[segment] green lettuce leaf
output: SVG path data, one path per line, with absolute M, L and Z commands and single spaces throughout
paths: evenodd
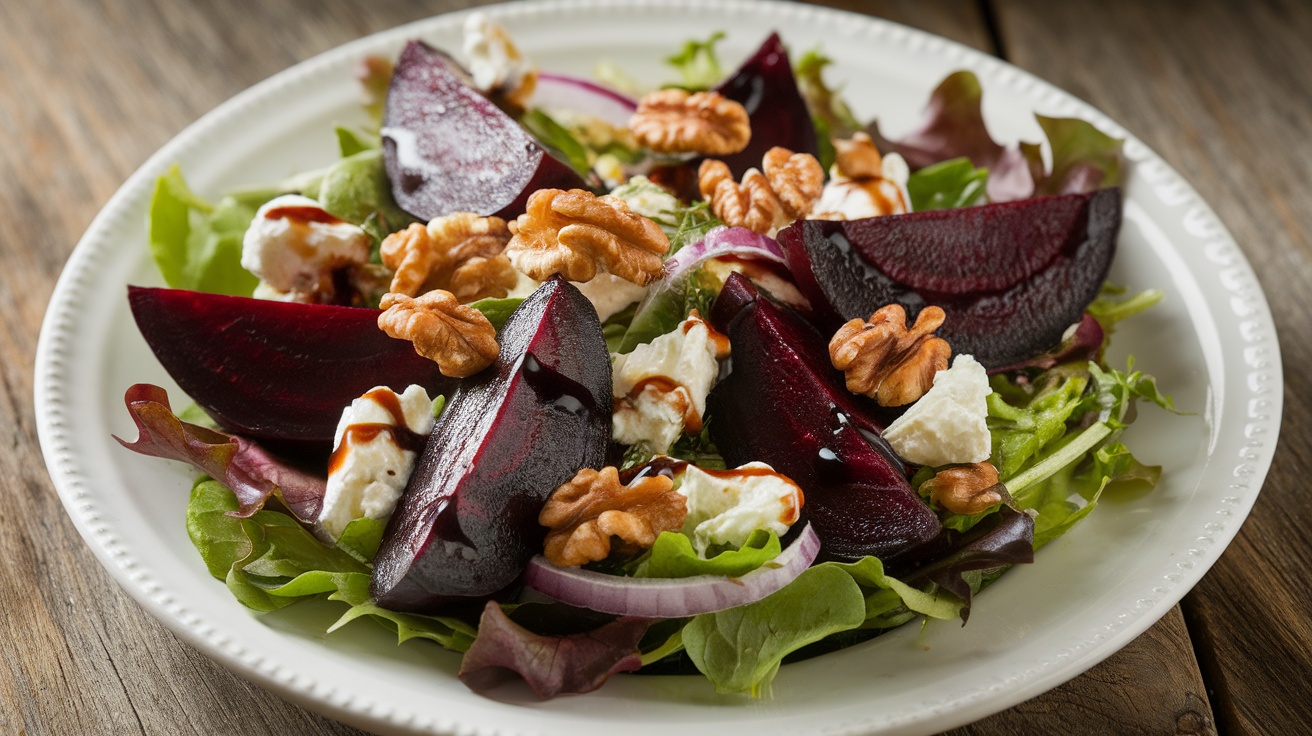
M 412 638 L 426 638 L 458 651 L 466 650 L 475 635 L 473 627 L 459 619 L 400 613 L 380 608 L 369 598 L 370 561 L 376 552 L 386 522 L 364 518 L 350 523 L 335 546 L 325 545 L 291 517 L 278 511 L 261 510 L 246 520 L 229 515 L 240 506 L 232 492 L 215 480 L 203 479 L 193 487 L 186 514 L 187 532 L 211 574 L 225 582 L 238 601 L 255 611 L 268 612 L 317 596 L 345 603 L 351 607 L 328 629 L 329 633 L 360 617 L 368 617 L 397 634 L 399 643 Z
M 720 285 L 716 279 L 699 267 L 685 278 L 671 282 L 668 278 L 657 282 L 649 290 L 647 297 L 641 302 L 616 352 L 628 353 L 638 346 L 649 342 L 676 329 L 692 310 L 696 309 L 703 315 L 709 314 L 709 309 L 719 291 Z
M 380 149 L 381 145 L 379 134 L 375 131 L 367 131 L 362 129 L 339 125 L 335 129 L 341 156 L 346 158 L 368 150 Z
M 795 64 L 794 74 L 801 94 L 806 103 L 816 131 L 819 150 L 818 158 L 824 170 L 828 171 L 835 158 L 835 151 L 831 141 L 835 138 L 849 138 L 855 133 L 862 130 L 862 126 L 840 95 L 839 90 L 829 87 L 823 79 L 823 70 L 834 62 L 815 48 L 807 53 Z
M 216 206 L 197 196 L 188 187 L 179 167 L 175 164 L 156 181 L 149 208 L 148 229 L 151 254 L 167 284 L 171 287 L 247 297 L 252 294 L 258 279 L 241 267 L 240 261 L 243 236 L 259 205 L 233 197 L 225 197 Z
M 1121 185 L 1125 161 L 1123 151 L 1124 140 L 1114 138 L 1103 133 L 1086 121 L 1074 118 L 1052 118 L 1036 114 L 1035 118 L 1043 130 L 1051 148 L 1052 156 L 1052 169 L 1045 174 L 1042 159 L 1037 146 L 1022 143 L 1021 150 L 1029 162 L 1036 184 L 1034 196 L 1084 192 Z
M 907 187 L 913 211 L 948 209 L 973 206 L 985 200 L 988 175 L 988 168 L 975 168 L 968 158 L 959 157 L 931 165 L 912 173 L 908 178 Z
M 491 323 L 498 332 L 514 311 L 523 302 L 523 298 L 506 298 L 496 299 L 490 298 L 472 302 L 469 306 L 481 312 Z
M 717 84 L 724 76 L 714 46 L 726 36 L 723 32 L 717 31 L 704 41 L 692 40 L 687 41 L 679 52 L 666 58 L 666 62 L 675 68 L 681 80 L 673 85 L 692 91 L 700 91 L 709 89 Z
M 540 143 L 559 159 L 582 176 L 587 177 L 592 167 L 587 147 L 567 129 L 543 111 L 535 108 L 527 111 L 519 120 L 520 124 Z
M 662 532 L 657 538 L 645 560 L 635 570 L 634 577 L 660 578 L 680 578 L 701 575 L 718 575 L 738 577 L 758 568 L 777 557 L 782 550 L 778 536 L 772 531 L 758 529 L 752 533 L 739 550 L 727 550 L 709 559 L 699 558 L 687 535 L 675 532 Z
M 864 623 L 866 616 L 865 597 L 853 577 L 845 571 L 833 566 L 822 565 L 808 569 L 784 588 L 756 602 L 723 611 L 695 616 L 683 630 L 682 641 L 689 657 L 720 693 L 748 693 L 759 697 L 776 675 L 783 658 L 793 651 L 832 634 L 856 628 Z
M 317 199 L 328 213 L 362 227 L 371 216 L 381 221 L 382 230 L 389 233 L 401 230 L 416 219 L 398 207 L 392 197 L 391 187 L 384 168 L 382 151 L 373 147 L 344 158 L 328 169 L 318 189 Z

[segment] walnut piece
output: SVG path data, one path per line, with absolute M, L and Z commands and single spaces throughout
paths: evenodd
M 946 341 L 932 334 L 945 320 L 945 312 L 935 305 L 923 308 L 913 326 L 908 330 L 905 310 L 899 304 L 891 304 L 876 311 L 868 321 L 853 319 L 842 326 L 829 343 L 830 358 L 834 367 L 845 372 L 847 388 L 854 393 L 870 396 L 884 406 L 901 406 L 917 400 L 932 386 L 935 373 L 947 368 L 951 350 Z
M 436 362 L 442 375 L 462 378 L 475 374 L 490 365 L 499 354 L 495 328 L 481 312 L 471 307 L 461 305 L 450 292 L 435 289 L 416 298 L 400 293 L 387 293 L 379 304 L 384 311 L 378 318 L 378 326 L 392 338 L 411 340 L 417 353 Z
M 928 495 L 933 502 L 953 513 L 969 515 L 980 513 L 1001 502 L 1006 488 L 999 481 L 998 471 L 993 465 L 986 461 L 969 465 L 949 467 L 940 470 L 920 487 L 921 495 Z
M 776 146 L 768 150 L 763 158 L 763 170 L 771 188 L 783 205 L 790 220 L 806 216 L 811 210 L 822 193 L 824 181 L 824 171 L 815 157 L 806 153 L 794 153 L 785 148 Z
M 809 219 L 842 220 L 857 219 L 908 212 L 910 208 L 904 185 L 907 172 L 905 163 L 900 156 L 892 156 L 886 161 L 867 134 L 858 132 L 851 139 L 836 139 L 832 141 L 836 154 L 830 182 L 824 187 L 819 201 L 809 215 Z
M 713 159 L 703 160 L 698 172 L 698 189 L 716 216 L 728 225 L 742 227 L 767 235 L 794 219 L 807 216 L 823 191 L 823 171 L 816 159 L 809 154 L 795 154 L 783 147 L 773 147 L 763 157 L 763 173 L 755 169 L 745 171 L 740 184 L 734 181 L 730 170 L 724 162 Z
M 673 489 L 673 479 L 662 475 L 646 476 L 626 486 L 621 484 L 616 467 L 606 467 L 601 470 L 583 469 L 570 481 L 556 489 L 548 498 L 539 515 L 539 524 L 550 528 L 545 540 L 544 557 L 556 566 L 576 566 L 605 559 L 611 555 L 613 546 L 617 552 L 630 555 L 651 547 L 660 532 L 679 530 L 687 517 L 686 499 Z
M 501 253 L 511 236 L 505 221 L 495 217 L 481 217 L 475 213 L 461 212 L 434 219 L 426 226 L 416 223 L 385 238 L 380 247 L 380 254 L 384 264 L 395 271 L 390 288 L 391 292 L 412 296 L 439 289 L 451 292 L 459 302 L 466 303 L 480 299 L 504 297 L 515 284 L 517 275 L 509 260 Z
M 869 135 L 863 132 L 856 132 L 851 139 L 832 139 L 835 152 L 835 165 L 840 176 L 851 179 L 883 178 L 882 157 Z
M 684 90 L 671 88 L 653 92 L 643 97 L 629 124 L 630 129 L 639 144 L 657 153 L 694 153 L 706 155 L 726 155 L 742 151 L 750 141 L 751 133 L 748 113 L 742 105 L 715 92 L 690 93 Z
M 530 195 L 525 214 L 519 216 L 512 228 L 513 235 L 504 252 L 517 269 L 534 279 L 541 281 L 560 273 L 568 281 L 587 282 L 603 271 L 639 285 L 646 285 L 662 275 L 662 256 L 669 248 L 668 238 L 655 222 L 633 212 L 623 200 L 609 195 L 599 197 L 583 190 L 542 189 Z

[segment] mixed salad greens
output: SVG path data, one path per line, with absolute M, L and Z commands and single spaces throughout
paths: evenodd
M 737 585 L 789 571 L 771 593 L 721 610 L 658 618 L 595 612 L 529 594 L 430 615 L 383 608 L 370 590 L 374 562 L 389 521 L 363 514 L 327 544 L 311 516 L 323 502 L 322 468 L 297 469 L 255 441 L 227 431 L 194 404 L 175 415 L 163 390 L 143 385 L 130 389 L 126 400 L 141 433 L 131 450 L 189 461 L 205 473 L 192 488 L 185 528 L 208 569 L 250 610 L 265 612 L 323 597 L 346 606 L 329 632 L 366 617 L 396 633 L 399 642 L 425 638 L 462 655 L 461 678 L 474 689 L 490 688 L 507 670 L 519 675 L 542 697 L 593 690 L 617 672 L 701 672 L 720 693 L 766 694 L 782 662 L 850 645 L 913 620 L 967 620 L 973 594 L 1087 517 L 1104 495 L 1156 484 L 1160 471 L 1133 456 L 1120 437 L 1144 401 L 1173 411 L 1171 400 L 1133 363 L 1112 367 L 1103 358 L 1117 323 L 1159 302 L 1160 290 L 1131 294 L 1107 284 L 1058 346 L 989 375 L 985 422 L 1002 500 L 977 514 L 956 513 L 924 499 L 944 530 L 922 555 L 849 559 L 797 560 L 806 540 L 805 519 L 783 533 L 758 527 L 739 544 L 698 551 L 689 534 L 666 530 L 647 548 L 594 563 L 579 573 L 638 582 L 717 579 Z M 609 352 L 626 356 L 687 325 L 690 315 L 710 316 L 726 283 L 742 273 L 778 301 L 799 306 L 782 258 L 753 260 L 780 249 L 770 235 L 725 227 L 705 200 L 682 191 L 670 174 L 687 161 L 646 151 L 604 111 L 643 89 L 614 65 L 601 64 L 597 81 L 567 81 L 586 101 L 575 111 L 507 96 L 514 74 L 483 86 L 545 150 L 599 192 L 664 203 L 650 215 L 669 239 L 664 276 L 630 303 L 603 316 L 602 331 Z M 898 154 L 911 170 L 903 184 L 907 212 L 953 210 L 1116 186 L 1124 177 L 1121 143 L 1080 120 L 1036 117 L 1047 138 L 1048 163 L 1039 144 L 998 145 L 983 125 L 980 82 L 969 72 L 954 72 L 933 91 L 921 127 L 893 141 L 859 119 L 823 74 L 832 61 L 813 49 L 789 69 L 806 109 L 783 111 L 808 120 L 818 161 L 827 173 L 836 162 L 835 142 L 865 132 L 881 152 Z M 261 207 L 279 195 L 299 194 L 368 235 L 370 256 L 354 287 L 334 293 L 338 302 L 376 308 L 390 274 L 378 251 L 386 237 L 420 220 L 397 205 L 380 132 L 392 63 L 371 57 L 359 77 L 373 125 L 336 127 L 341 159 L 329 167 L 208 201 L 190 190 L 177 166 L 158 179 L 149 212 L 150 250 L 166 283 L 172 288 L 243 297 L 255 296 L 262 280 L 243 266 L 243 241 Z M 732 469 L 716 443 L 714 412 L 696 430 L 683 433 L 666 449 L 640 443 L 613 448 L 612 463 L 632 477 L 665 461 L 723 473 Z M 666 85 L 694 91 L 716 89 L 726 78 L 716 51 L 720 34 L 690 42 L 667 59 L 676 74 Z M 499 331 L 527 298 L 523 294 L 472 301 Z M 921 490 L 940 468 L 908 466 L 910 488 Z M 433 415 L 440 417 L 449 395 L 434 400 Z

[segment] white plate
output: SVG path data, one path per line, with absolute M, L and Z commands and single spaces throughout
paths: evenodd
M 921 643 L 913 625 L 857 647 L 783 668 L 769 700 L 717 697 L 705 681 L 694 677 L 618 677 L 597 693 L 537 703 L 511 687 L 492 699 L 471 694 L 454 678 L 459 656 L 423 644 L 395 647 L 381 628 L 359 622 L 330 637 L 317 632 L 336 615 L 330 604 L 308 604 L 256 618 L 209 575 L 189 543 L 182 522 L 191 473 L 183 467 L 122 451 L 109 435 L 135 436 L 121 399 L 128 384 L 146 381 L 174 387 L 137 333 L 126 305 L 124 284 L 160 282 L 146 254 L 145 213 L 153 179 L 176 160 L 199 192 L 212 195 L 232 185 L 273 180 L 330 162 L 336 154 L 331 122 L 359 119 L 350 71 L 365 52 L 393 54 L 412 36 L 455 49 L 463 14 L 444 15 L 357 41 L 296 66 L 227 102 L 179 135 L 132 176 L 98 216 L 70 258 L 52 298 L 37 350 L 36 408 L 47 465 L 68 512 L 100 561 L 132 596 L 179 636 L 237 673 L 312 709 L 369 729 L 397 733 L 532 734 L 717 734 L 730 727 L 755 734 L 923 733 L 950 728 L 1013 705 L 1075 676 L 1126 644 L 1168 611 L 1218 558 L 1253 504 L 1277 442 L 1282 382 L 1277 342 L 1267 304 L 1250 267 L 1211 209 L 1158 156 L 1093 108 L 1018 69 L 955 43 L 882 21 L 812 7 L 740 2 L 712 5 L 690 0 L 603 3 L 581 0 L 488 7 L 544 68 L 584 74 L 603 56 L 654 82 L 663 76 L 659 60 L 686 37 L 731 28 L 721 47 L 727 66 L 746 56 L 771 29 L 779 29 L 795 54 L 820 45 L 837 62 L 830 70 L 863 118 L 876 115 L 895 133 L 914 124 L 934 84 L 953 69 L 972 69 L 983 81 L 989 125 L 998 137 L 1041 139 L 1030 113 L 1082 117 L 1126 141 L 1131 170 L 1120 249 L 1111 279 L 1135 288 L 1160 287 L 1168 292 L 1166 303 L 1126 325 L 1117 335 L 1114 363 L 1132 352 L 1193 417 L 1145 409 L 1126 439 L 1142 459 L 1164 465 L 1163 481 L 1151 495 L 1106 501 L 1088 520 L 981 595 L 968 626 L 935 625 Z

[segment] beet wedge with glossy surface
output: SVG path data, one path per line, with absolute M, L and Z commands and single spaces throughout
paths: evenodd
M 409 41 L 398 60 L 388 92 L 381 132 L 384 163 L 395 201 L 402 209 L 425 221 L 456 212 L 467 211 L 510 218 L 522 213 L 529 194 L 541 188 L 585 188 L 585 182 L 569 167 L 552 157 L 513 119 L 464 81 L 463 73 L 448 56 L 420 41 Z
M 536 520 L 547 496 L 585 467 L 602 467 L 611 431 L 611 364 L 595 309 L 575 287 L 555 276 L 526 299 L 509 318 L 500 333 L 501 353 L 490 368 L 463 383 L 447 404 L 390 521 L 374 563 L 372 590 L 380 605 L 393 610 L 437 613 L 484 599 L 513 584 L 533 555 L 540 553 L 546 530 Z
M 328 453 L 343 409 L 371 388 L 382 384 L 400 392 L 413 383 L 424 386 L 431 394 L 448 394 L 458 382 L 441 374 L 433 362 L 416 354 L 410 343 L 389 337 L 377 327 L 378 310 L 351 307 L 272 301 L 183 290 L 129 286 L 129 304 L 141 334 L 163 366 L 180 388 L 226 430 L 280 450 Z
M 749 281 L 737 274 L 729 278 L 712 311 L 712 322 L 729 337 L 733 352 L 731 373 L 716 385 L 707 402 L 713 438 L 729 467 L 760 460 L 798 483 L 805 495 L 805 510 L 822 542 L 821 557 L 852 561 L 871 554 L 889 560 L 936 537 L 942 527 L 934 514 L 910 487 L 902 462 L 874 430 L 882 423 L 844 386 L 842 374 L 830 367 L 824 338 L 800 316 L 761 297 Z
M 1067 329 L 1080 321 L 1085 307 L 1097 296 L 1110 267 L 1121 222 L 1121 196 L 1116 188 L 1093 193 L 1066 195 L 956 209 L 928 211 L 842 222 L 799 221 L 779 233 L 778 239 L 798 287 L 812 303 L 818 322 L 828 329 L 847 319 L 868 318 L 875 310 L 892 303 L 902 304 L 912 320 L 926 304 L 943 307 L 947 318 L 937 334 L 947 340 L 956 354 L 971 354 L 988 369 L 1017 364 L 1057 347 Z
M 743 105 L 749 116 L 752 134 L 751 139 L 743 152 L 721 157 L 736 177 L 741 177 L 748 168 L 760 168 L 763 156 L 772 147 L 781 146 L 797 153 L 818 154 L 817 136 L 807 106 L 798 88 L 788 54 L 777 33 L 772 33 L 751 57 L 746 60 L 737 71 L 718 85 L 715 91 Z

